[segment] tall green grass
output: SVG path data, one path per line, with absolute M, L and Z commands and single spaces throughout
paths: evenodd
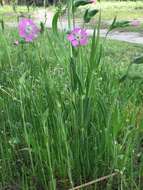
M 0 32 L 0 142 L 0 189 L 4 189 L 9 186 L 25 190 L 33 189 L 38 190 L 42 189 L 47 190 L 65 190 L 110 174 L 117 173 L 117 175 L 87 188 L 88 189 L 102 189 L 111 190 L 115 189 L 132 190 L 141 190 L 143 187 L 142 181 L 143 173 L 142 168 L 143 164 L 142 149 L 143 122 L 142 117 L 143 112 L 142 105 L 142 79 L 126 78 L 128 79 L 121 83 L 118 81 L 125 72 L 130 60 L 130 52 L 135 50 L 141 52 L 143 48 L 139 47 L 134 49 L 126 44 L 111 42 L 104 43 L 104 40 L 100 40 L 97 32 L 91 39 L 87 47 L 80 47 L 78 51 L 72 50 L 66 39 L 66 33 L 59 33 L 58 37 L 54 35 L 52 31 L 47 30 L 34 42 L 30 44 L 22 44 L 14 47 L 13 42 L 17 37 L 17 31 L 9 31 Z M 118 47 L 123 47 L 120 51 Z

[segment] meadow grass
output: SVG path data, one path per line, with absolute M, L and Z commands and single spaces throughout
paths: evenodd
M 141 21 L 141 25 L 137 27 L 134 27 L 130 26 L 123 29 L 124 28 L 119 29 L 118 27 L 118 30 L 134 32 L 142 32 L 143 30 L 143 24 L 142 22 L 143 18 L 142 14 L 143 8 L 143 2 L 141 1 L 107 1 L 109 2 L 106 2 L 104 0 L 99 3 L 98 2 L 94 5 L 90 5 L 80 8 L 76 15 L 77 18 L 82 18 L 83 12 L 84 14 L 85 9 L 90 8 L 90 9 L 97 8 L 99 9 L 101 6 L 102 16 L 102 22 L 101 27 L 104 28 L 108 28 L 108 27 L 111 23 L 114 17 L 116 16 L 119 21 L 132 20 L 136 20 L 136 19 Z M 92 29 L 97 22 L 97 17 L 95 17 L 92 21 L 92 22 L 88 24 L 88 27 Z
M 28 6 L 30 7 L 25 6 L 21 6 L 15 5 L 16 6 L 8 5 L 3 5 L 5 6 L 0 6 L 0 20 L 4 20 L 4 22 L 13 23 L 13 22 L 17 22 L 18 18 L 18 17 L 27 15 L 27 16 L 29 15 L 30 16 L 34 14 L 36 10 L 37 12 L 38 8 L 34 6 Z
M 99 8 L 101 5 L 102 11 L 102 19 L 107 21 L 111 20 L 116 16 L 121 20 L 125 20 L 142 19 L 143 2 L 141 1 L 134 1 L 136 2 L 130 1 L 125 2 L 117 1 L 108 1 L 110 2 L 101 1 L 99 4 L 98 2 L 94 5 L 86 6 L 80 10 L 78 11 L 77 15 L 80 16 L 81 12 L 88 7 L 93 8 Z M 8 15 L 14 13 L 13 7 L 8 5 L 4 5 L 6 6 L 0 7 L 0 15 L 4 15 L 2 14 Z M 25 6 L 16 6 L 17 13 L 18 12 L 23 12 L 23 13 L 27 12 L 27 7 Z M 30 6 L 29 8 L 31 12 L 31 14 L 33 10 L 42 9 L 42 7 L 40 8 L 34 6 Z M 55 11 L 55 7 L 54 7 L 50 6 L 52 7 L 47 7 L 47 11 Z
M 100 5 L 103 13 L 102 14 L 104 20 L 112 20 L 116 15 L 119 19 L 123 20 L 128 19 L 135 19 L 142 18 L 143 2 L 141 1 L 110 1 L 108 2 L 102 1 L 99 3 L 94 4 L 89 6 L 90 7 L 98 7 L 99 9 Z
M 98 64 L 100 58 L 100 65 L 93 65 L 93 76 L 90 85 L 86 79 L 89 66 L 89 60 L 93 63 L 90 59 L 91 47 L 91 38 L 88 46 L 80 48 L 76 60 L 76 70 L 79 80 L 73 79 L 75 65 L 70 60 L 71 53 L 71 48 L 67 42 L 65 33 L 59 34 L 58 38 L 53 35 L 52 31 L 46 31 L 34 42 L 30 44 L 21 44 L 17 47 L 12 44 L 18 36 L 16 30 L 11 30 L 0 33 L 0 128 L 0 189 L 16 187 L 23 190 L 35 189 L 54 190 L 65 190 L 84 183 L 112 173 L 117 172 L 116 176 L 86 189 L 102 189 L 111 190 L 115 189 L 134 190 L 140 190 L 143 188 L 142 179 L 142 168 L 143 164 L 142 159 L 143 122 L 142 117 L 143 111 L 142 107 L 143 83 L 141 71 L 142 65 L 136 65 L 131 69 L 129 77 L 124 81 L 120 83 L 119 80 L 126 72 L 128 66 L 135 56 L 139 55 L 142 51 L 143 47 L 126 43 L 111 41 L 104 42 L 104 39 L 97 43 L 104 50 L 101 58 L 99 51 L 94 64 Z

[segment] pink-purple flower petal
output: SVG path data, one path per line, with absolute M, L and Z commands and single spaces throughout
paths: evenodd
M 38 28 L 32 20 L 27 18 L 22 18 L 24 19 L 20 19 L 22 20 L 20 21 L 18 26 L 19 32 L 20 37 L 24 38 L 26 42 L 30 42 L 34 40 L 34 39 L 38 37 L 39 30 Z
M 88 41 L 87 38 L 82 38 L 84 39 L 80 39 L 80 45 L 84 46 L 87 45 Z
M 76 47 L 79 46 L 83 46 L 87 44 L 88 42 L 88 36 L 86 30 L 81 28 L 75 28 L 71 31 L 70 35 L 69 33 L 67 37 L 68 41 L 70 41 L 72 45 L 72 46 Z
M 79 44 L 80 43 L 76 40 L 74 40 L 71 42 L 74 47 L 77 47 Z
M 73 34 L 69 34 L 67 37 L 68 40 L 71 41 L 75 39 L 74 35 Z

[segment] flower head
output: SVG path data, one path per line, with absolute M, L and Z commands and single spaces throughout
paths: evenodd
M 138 20 L 133 20 L 131 23 L 131 25 L 136 27 L 140 26 L 140 21 Z
M 76 28 L 72 30 L 70 34 L 69 33 L 67 37 L 68 41 L 70 41 L 72 45 L 72 46 L 76 47 L 79 46 L 83 46 L 87 44 L 88 42 L 88 35 L 85 29 L 80 28 Z
M 36 38 L 38 37 L 39 30 L 35 24 L 32 20 L 27 18 L 24 18 L 20 20 L 18 28 L 19 29 L 19 33 L 20 37 L 24 38 L 26 42 L 31 42 Z

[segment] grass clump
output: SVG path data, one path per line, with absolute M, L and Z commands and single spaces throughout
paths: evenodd
M 117 173 L 117 175 L 90 187 L 92 189 L 128 189 L 126 190 L 142 189 L 142 136 L 143 132 L 142 127 L 142 78 L 135 79 L 132 75 L 132 70 L 125 81 L 121 82 L 119 80 L 126 72 L 128 67 L 134 56 L 142 51 L 142 47 L 119 42 L 100 40 L 97 32 L 89 41 L 88 45 L 84 47 L 73 48 L 67 41 L 65 33 L 58 33 L 57 37 L 53 32 L 45 29 L 38 39 L 31 43 L 21 43 L 17 46 L 13 45 L 14 39 L 17 39 L 17 31 L 1 32 L 0 45 L 0 124 L 1 128 L 0 133 L 0 188 L 4 189 L 9 187 L 13 187 L 21 189 L 42 189 L 46 190 L 65 189 L 69 189 L 73 187 L 109 174 Z

